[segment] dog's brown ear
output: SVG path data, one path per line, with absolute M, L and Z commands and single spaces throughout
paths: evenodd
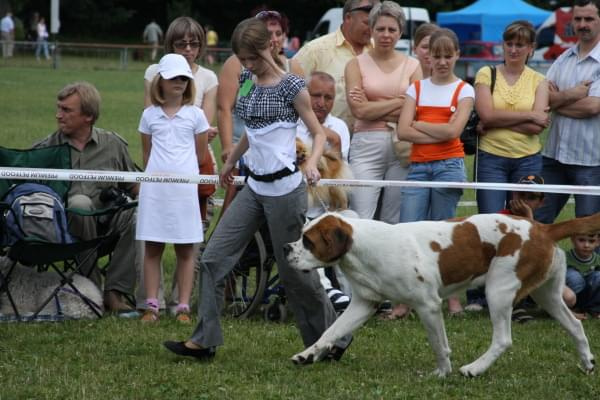
M 353 242 L 352 234 L 353 232 L 352 227 L 341 219 L 334 217 L 330 217 L 336 220 L 334 224 L 330 224 L 324 229 L 321 232 L 323 239 L 326 244 L 327 252 L 325 261 L 331 262 L 340 258 L 348 252 L 352 246 Z

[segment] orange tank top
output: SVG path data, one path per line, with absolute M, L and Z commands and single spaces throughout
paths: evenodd
M 459 137 L 445 142 L 425 144 L 413 144 L 410 158 L 412 162 L 427 162 L 447 159 L 451 158 L 464 157 L 463 145 Z M 434 123 L 447 123 L 453 114 L 457 110 L 458 100 L 458 96 L 465 83 L 464 81 L 460 82 L 457 86 L 452 97 L 450 105 L 446 107 L 438 106 L 419 106 L 420 90 L 420 81 L 415 81 L 416 100 L 416 120 L 419 121 Z

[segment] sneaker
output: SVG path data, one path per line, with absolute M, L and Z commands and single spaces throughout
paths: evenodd
M 512 321 L 520 323 L 525 323 L 530 321 L 534 319 L 533 315 L 528 314 L 526 310 L 522 308 L 517 308 L 519 309 L 514 309 L 512 313 Z
M 476 303 L 472 303 L 465 306 L 464 310 L 468 312 L 479 312 L 483 310 L 483 306 L 480 304 Z
M 180 310 L 182 311 L 177 312 L 175 319 L 180 323 L 186 324 L 190 324 L 192 320 L 191 321 L 191 316 L 189 311 L 185 310 Z
M 345 310 L 350 302 L 350 297 L 345 294 L 339 290 L 334 288 L 328 288 L 326 292 L 330 300 L 333 305 L 336 312 Z
M 158 322 L 159 320 L 159 316 L 158 312 L 155 311 L 150 309 L 146 309 L 143 314 L 140 320 L 142 322 L 147 323 L 151 323 Z

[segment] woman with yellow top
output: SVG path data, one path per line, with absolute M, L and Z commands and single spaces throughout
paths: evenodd
M 475 107 L 480 117 L 482 128 L 478 150 L 478 161 L 476 173 L 477 182 L 517 183 L 521 176 L 540 175 L 542 167 L 541 145 L 539 135 L 549 124 L 549 101 L 548 84 L 543 75 L 535 71 L 525 64 L 535 48 L 535 30 L 529 22 L 520 20 L 509 24 L 503 34 L 504 63 L 496 67 L 496 78 L 492 95 L 491 84 L 491 68 L 487 66 L 480 69 L 476 75 L 475 84 L 476 95 Z M 494 213 L 506 208 L 510 192 L 494 190 L 477 190 L 477 202 L 480 213 Z

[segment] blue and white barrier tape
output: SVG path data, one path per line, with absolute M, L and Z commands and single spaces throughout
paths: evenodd
M 45 180 L 78 181 L 127 183 L 173 183 L 196 184 L 219 184 L 219 175 L 208 175 L 164 174 L 137 172 L 48 169 L 7 167 L 0 167 L 0 179 Z M 524 184 L 465 182 L 434 182 L 412 181 L 374 180 L 344 179 L 321 179 L 317 185 L 330 186 L 369 187 L 419 187 L 442 188 L 478 189 L 516 191 L 532 191 L 532 184 Z M 536 185 L 535 192 L 590 195 L 600 195 L 600 186 L 551 185 Z M 244 185 L 244 177 L 235 177 L 234 185 Z

